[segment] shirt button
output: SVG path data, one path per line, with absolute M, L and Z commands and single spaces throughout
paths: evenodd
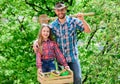
M 64 47 L 64 49 L 67 49 L 67 47 Z

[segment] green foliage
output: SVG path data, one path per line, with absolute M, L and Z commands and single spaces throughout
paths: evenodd
M 46 14 L 50 16 L 55 16 L 53 9 L 54 5 L 58 0 L 4 0 L 0 0 L 0 83 L 3 84 L 39 84 L 37 80 L 36 68 L 35 55 L 32 49 L 32 46 L 33 42 L 37 37 L 38 32 L 40 28 L 40 26 L 38 22 L 37 21 L 40 14 Z M 87 34 L 78 32 L 78 40 L 79 58 L 81 63 L 82 71 L 83 83 L 87 84 L 91 83 L 92 84 L 119 84 L 120 82 L 120 68 L 119 70 L 120 64 L 120 23 L 120 1 L 118 0 L 68 0 L 64 0 L 66 5 L 68 6 L 68 14 L 74 14 L 80 12 L 95 12 L 95 15 L 90 17 L 88 16 L 85 17 L 86 21 L 90 24 L 91 28 L 91 34 Z

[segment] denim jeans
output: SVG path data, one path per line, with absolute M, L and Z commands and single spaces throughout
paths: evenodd
M 56 70 L 54 60 L 52 59 L 53 60 L 49 59 L 51 60 L 41 60 L 42 62 L 42 72 L 49 72 L 53 70 Z
M 74 76 L 74 83 L 72 84 L 82 84 L 82 82 L 81 69 L 80 64 L 78 59 L 76 59 L 75 62 L 72 62 L 68 63 L 68 64 L 70 68 L 73 72 Z

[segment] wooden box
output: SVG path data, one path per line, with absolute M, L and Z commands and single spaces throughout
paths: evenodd
M 47 77 L 45 76 L 51 74 L 56 75 L 51 72 L 41 74 L 37 72 L 37 77 L 38 81 L 42 84 L 60 84 L 69 83 L 73 83 L 73 72 L 71 70 L 67 70 L 69 73 L 67 76 L 63 76 L 57 75 L 51 78 L 49 77 Z M 65 69 L 60 72 L 61 73 L 63 72 L 66 71 L 66 69 Z

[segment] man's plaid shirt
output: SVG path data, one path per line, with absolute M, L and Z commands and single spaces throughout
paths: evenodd
M 77 37 L 76 39 L 77 35 L 77 30 L 83 31 L 84 30 L 83 25 L 83 24 L 79 19 L 67 16 L 66 15 L 66 20 L 64 24 L 61 24 L 57 18 L 55 21 L 50 24 L 50 26 L 52 30 L 52 31 L 56 38 L 56 42 L 57 42 L 61 51 L 65 57 L 68 63 L 69 62 L 74 62 L 77 57 L 78 57 L 77 42 Z

